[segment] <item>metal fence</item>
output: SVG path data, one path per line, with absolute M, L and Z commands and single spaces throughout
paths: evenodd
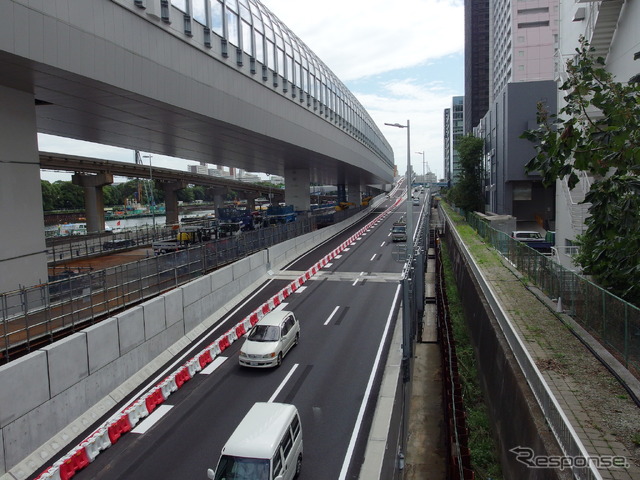
M 640 371 L 640 309 L 601 288 L 578 274 L 565 268 L 553 260 L 522 243 L 513 239 L 506 234 L 493 228 L 475 214 L 469 212 L 466 216 L 467 223 L 476 230 L 486 243 L 491 245 L 504 256 L 524 275 L 550 298 L 557 299 L 561 309 L 595 337 L 628 368 Z
M 11 359 L 87 326 L 137 303 L 184 284 L 211 271 L 258 251 L 287 240 L 310 232 L 316 228 L 315 219 L 311 217 L 299 219 L 294 222 L 272 226 L 201 244 L 169 254 L 153 256 L 134 262 L 76 275 L 68 274 L 67 278 L 40 285 L 0 294 L 0 362 L 7 362 Z M 351 216 L 360 210 L 352 209 Z M 88 246 L 90 239 L 82 239 Z
M 116 233 L 108 232 L 74 236 L 52 237 L 46 239 L 47 255 L 47 260 L 50 265 L 57 263 L 95 255 L 101 255 L 111 253 L 115 250 L 119 250 L 139 246 L 150 245 L 153 241 L 175 239 L 176 232 L 173 225 L 163 225 L 154 227 L 145 226 Z

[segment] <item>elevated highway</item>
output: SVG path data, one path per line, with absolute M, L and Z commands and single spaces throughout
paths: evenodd
M 348 201 L 358 200 L 365 189 L 383 189 L 392 182 L 394 166 L 392 149 L 366 111 L 337 77 L 281 22 L 257 0 L 222 1 L 188 0 L 168 2 L 159 0 L 64 0 L 60 2 L 36 2 L 25 0 L 1 0 L 0 13 L 0 120 L 5 127 L 0 132 L 0 188 L 2 203 L 0 222 L 4 225 L 20 225 L 20 235 L 7 228 L 0 233 L 0 241 L 5 247 L 0 255 L 0 292 L 38 283 L 47 276 L 40 192 L 37 133 L 45 133 L 187 159 L 282 175 L 287 186 L 286 202 L 301 210 L 309 208 L 308 183 L 335 184 Z M 92 179 L 97 189 L 110 178 Z
M 184 184 L 192 184 L 213 187 L 223 190 L 239 191 L 245 194 L 252 194 L 259 196 L 275 195 L 277 201 L 284 200 L 279 189 L 274 189 L 267 186 L 243 182 L 227 178 L 206 175 L 160 167 L 150 167 L 134 163 L 116 161 L 47 152 L 39 152 L 40 163 L 41 169 L 61 170 L 94 174 L 107 172 L 112 175 L 133 178 L 151 178 L 155 181 L 163 183 L 180 181 Z

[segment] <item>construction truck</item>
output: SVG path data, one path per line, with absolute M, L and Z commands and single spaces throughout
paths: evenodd
M 217 238 L 218 234 L 216 227 L 206 227 L 198 225 L 182 225 L 175 229 L 176 235 L 175 240 L 165 240 L 153 242 L 152 247 L 155 255 L 158 255 L 177 251 L 185 249 L 193 245 L 202 243 Z
M 336 211 L 340 211 L 345 210 L 351 207 L 355 206 L 355 204 L 351 202 L 339 202 L 337 206 L 335 208 Z
M 246 205 L 228 205 L 218 209 L 218 217 L 220 228 L 221 236 L 227 236 L 238 235 L 242 231 L 247 231 L 254 230 L 262 226 L 262 216 L 256 212 L 252 212 Z
M 293 205 L 273 205 L 268 207 L 267 212 L 266 218 L 266 222 L 270 225 L 286 223 L 293 222 L 297 219 L 297 215 L 294 209 Z

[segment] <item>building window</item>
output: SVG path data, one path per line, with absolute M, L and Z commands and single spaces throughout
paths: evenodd
M 238 15 L 230 10 L 226 10 L 227 30 L 227 39 L 231 44 L 235 46 L 239 46 L 239 36 Z
M 206 25 L 206 11 L 205 0 L 192 0 L 192 13 L 193 19 L 197 21 L 203 25 Z
M 539 7 L 541 8 L 536 8 L 518 9 L 518 14 L 537 14 L 546 13 L 550 12 L 548 7 Z
M 542 27 L 549 26 L 549 22 L 548 20 L 546 21 L 528 22 L 518 23 L 518 28 L 537 28 Z
M 211 30 L 217 34 L 222 37 L 223 35 L 223 4 L 216 0 L 211 2 Z

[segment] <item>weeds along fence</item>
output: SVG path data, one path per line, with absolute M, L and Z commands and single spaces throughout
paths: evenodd
M 466 213 L 466 221 L 484 240 L 501 254 L 535 285 L 549 297 L 557 301 L 561 310 L 568 314 L 580 325 L 588 331 L 626 366 L 636 372 L 640 371 L 640 309 L 603 289 L 580 275 L 562 266 L 551 257 L 544 255 L 522 243 L 513 239 L 507 234 L 493 228 L 478 216 L 472 213 Z
M 0 294 L 0 362 L 7 362 L 13 358 L 85 327 L 137 303 L 184 284 L 209 272 L 273 245 L 310 232 L 316 228 L 315 218 L 302 218 L 294 222 L 272 226 L 201 244 L 182 250 L 104 269 L 75 275 L 59 280 Z

